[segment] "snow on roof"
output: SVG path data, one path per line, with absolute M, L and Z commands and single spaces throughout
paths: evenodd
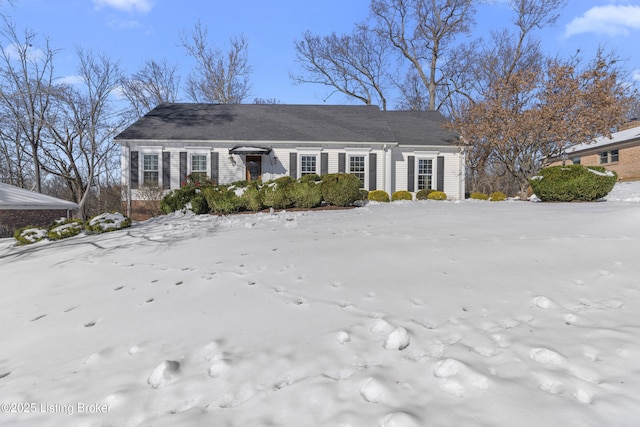
M 636 139 L 640 139 L 640 126 L 617 132 L 611 134 L 611 138 L 605 136 L 605 137 L 596 138 L 595 142 L 577 145 L 566 151 L 572 153 L 611 145 Z
M 11 185 L 0 183 L 0 210 L 19 210 L 23 209 L 38 210 L 52 209 L 69 210 L 78 209 L 79 207 L 76 203 L 60 199 L 35 192 L 24 189 Z

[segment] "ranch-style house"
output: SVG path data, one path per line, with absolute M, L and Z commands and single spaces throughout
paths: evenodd
M 127 213 L 135 218 L 145 205 L 145 188 L 157 188 L 166 192 L 181 187 L 191 174 L 205 175 L 218 184 L 226 184 L 241 180 L 270 180 L 287 175 L 298 178 L 306 174 L 350 173 L 360 177 L 362 188 L 369 190 L 381 189 L 390 194 L 400 189 L 415 192 L 426 187 L 444 191 L 450 199 L 464 199 L 465 179 L 465 153 L 456 134 L 442 129 L 444 117 L 437 111 L 382 111 L 376 106 L 251 104 L 222 105 L 186 103 L 166 103 L 158 106 L 114 138 L 121 145 L 122 182 Z

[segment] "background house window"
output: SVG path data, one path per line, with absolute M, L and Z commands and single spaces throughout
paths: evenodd
M 428 189 L 432 188 L 433 162 L 431 159 L 418 159 L 417 178 L 417 190 Z
M 619 160 L 619 150 L 615 149 L 617 150 L 613 150 L 602 152 L 600 154 L 600 164 L 612 163 L 620 161 Z
M 191 176 L 192 180 L 197 181 L 205 179 L 207 175 L 207 155 L 191 155 Z
M 365 177 L 365 156 L 349 156 L 349 173 L 354 175 L 358 177 L 360 181 L 360 187 L 364 189 Z
M 572 164 L 578 165 L 581 164 L 581 158 L 579 157 L 575 157 L 571 159 Z
M 147 154 L 143 156 L 143 184 L 150 186 L 157 186 L 159 183 L 159 156 L 156 154 Z
M 313 155 L 302 155 L 300 158 L 300 167 L 301 165 L 300 175 L 302 176 L 310 174 L 317 174 L 316 162 L 317 164 L 317 157 Z

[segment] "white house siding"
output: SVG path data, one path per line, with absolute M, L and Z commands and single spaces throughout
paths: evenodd
M 443 190 L 447 195 L 449 199 L 458 200 L 462 199 L 464 195 L 461 191 L 460 179 L 463 179 L 464 168 L 461 165 L 460 154 L 456 152 L 444 152 L 440 151 L 439 147 L 426 147 L 422 149 L 417 149 L 399 148 L 395 149 L 392 155 L 392 167 L 394 170 L 392 181 L 392 191 L 406 190 L 409 188 L 408 177 L 408 161 L 410 156 L 414 156 L 414 161 L 420 158 L 428 158 L 433 160 L 433 176 L 432 184 L 434 189 L 436 189 L 438 172 L 437 167 L 437 157 L 444 157 L 444 167 Z M 414 194 L 418 189 L 414 188 Z M 414 170 L 417 170 L 417 163 Z

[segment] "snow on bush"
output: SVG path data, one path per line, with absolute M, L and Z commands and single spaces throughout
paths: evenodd
M 119 212 L 113 212 L 111 213 L 103 213 L 92 218 L 87 222 L 86 227 L 88 230 L 99 233 L 118 230 L 131 226 L 131 219 Z

